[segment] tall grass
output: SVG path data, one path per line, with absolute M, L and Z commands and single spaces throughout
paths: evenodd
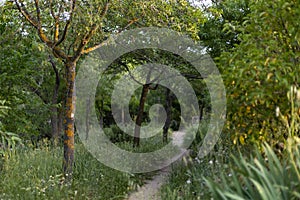
M 287 151 L 283 160 L 281 161 L 274 151 L 269 145 L 265 144 L 264 147 L 265 156 L 261 155 L 260 151 L 257 150 L 256 154 L 248 160 L 241 155 L 234 158 L 234 165 L 230 171 L 231 176 L 221 176 L 220 183 L 204 178 L 211 192 L 212 196 L 216 199 L 259 199 L 285 200 L 300 199 L 300 138 L 289 138 L 288 141 L 291 151 Z
M 81 143 L 76 145 L 74 174 L 71 184 L 64 184 L 64 178 L 62 174 L 62 148 L 58 147 L 54 148 L 49 145 L 40 145 L 40 148 L 34 149 L 27 147 L 17 150 L 17 154 L 6 160 L 0 173 L 0 199 L 81 199 L 101 199 L 105 200 L 114 199 L 124 199 L 130 191 L 135 189 L 145 181 L 145 175 L 137 175 L 120 172 L 105 166 L 90 155 Z

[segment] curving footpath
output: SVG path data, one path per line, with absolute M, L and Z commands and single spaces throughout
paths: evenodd
M 156 175 L 144 185 L 138 189 L 138 191 L 131 193 L 128 198 L 125 199 L 127 200 L 161 200 L 159 191 L 160 191 L 161 186 L 168 180 L 168 176 L 170 173 L 172 169 L 172 164 L 160 170 L 157 175 Z M 181 131 L 177 131 L 172 133 L 172 141 L 174 145 L 180 146 L 184 139 L 185 132 Z M 175 163 L 181 162 L 184 159 L 182 158 L 188 156 L 188 151 L 185 152 L 185 150 L 181 149 L 182 154 L 179 158 Z

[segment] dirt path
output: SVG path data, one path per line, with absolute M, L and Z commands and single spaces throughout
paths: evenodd
M 135 192 L 129 195 L 129 197 L 125 200 L 161 200 L 159 192 L 160 188 L 167 180 L 168 176 L 171 171 L 171 165 L 169 166 L 164 168 L 160 170 L 158 174 L 156 175 L 143 186 L 140 188 Z M 172 133 L 172 141 L 174 145 L 180 146 L 183 141 L 184 136 L 186 132 L 178 131 Z M 175 162 L 181 161 L 184 155 L 183 155 Z M 183 154 L 184 150 L 185 149 L 181 149 Z

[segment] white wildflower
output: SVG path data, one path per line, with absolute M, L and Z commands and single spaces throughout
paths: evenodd
M 277 105 L 276 110 L 276 117 L 279 117 L 280 109 Z

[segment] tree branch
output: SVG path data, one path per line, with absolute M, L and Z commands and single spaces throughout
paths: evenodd
M 79 43 L 79 47 L 76 51 L 73 57 L 72 58 L 73 62 L 74 61 L 78 60 L 81 55 L 83 54 L 85 46 L 86 46 L 92 37 L 95 33 L 99 25 L 95 24 L 93 24 L 89 32 L 85 34 L 85 35 L 81 40 L 80 45 Z
M 56 19 L 56 16 L 53 9 L 53 0 L 49 0 L 50 9 L 50 13 L 54 19 L 55 17 Z
M 53 39 L 55 43 L 58 41 L 59 31 L 59 16 L 62 10 L 60 9 L 62 9 L 62 5 L 60 5 L 59 10 L 59 11 L 58 15 L 55 15 L 53 8 L 53 0 L 49 0 L 50 7 L 50 11 L 51 15 L 55 22 L 54 28 L 54 32 Z
M 93 47 L 89 48 L 85 50 L 85 48 L 87 44 L 90 40 L 92 36 L 96 31 L 99 27 L 99 25 L 94 24 L 89 32 L 84 39 L 85 41 L 86 39 L 86 43 L 81 43 L 80 47 L 79 48 L 81 54 L 88 53 L 98 48 L 99 48 L 107 43 L 109 41 L 102 42 L 99 44 Z M 111 1 L 109 0 L 108 0 L 102 10 L 100 16 L 100 20 L 103 20 L 108 11 L 109 7 Z M 77 53 L 79 53 L 78 51 Z
M 57 47 L 53 47 L 52 50 L 54 55 L 59 58 L 66 60 L 68 59 L 68 55 L 65 54 L 61 49 Z
M 60 80 L 59 73 L 56 67 L 56 65 L 52 57 L 51 56 L 50 54 L 49 57 L 49 62 L 50 62 L 53 69 L 55 73 L 56 81 L 56 86 L 55 90 L 58 91 L 59 88 L 58 88 L 60 84 Z
M 109 42 L 106 40 L 92 47 L 86 48 L 88 49 L 83 50 L 83 54 L 84 52 L 85 54 L 95 50 L 107 44 Z M 128 24 L 122 29 L 119 30 L 116 35 L 117 35 L 119 34 L 125 30 L 134 23 L 138 21 L 138 19 L 132 19 L 134 20 L 130 20 Z
M 49 56 L 49 62 L 50 62 L 55 73 L 55 77 L 56 77 L 55 81 L 55 85 L 52 98 L 52 104 L 56 104 L 58 103 L 57 100 L 58 94 L 60 83 L 60 78 L 59 73 L 57 69 L 56 65 L 52 57 L 51 56 L 50 54 Z
M 154 87 L 150 85 L 149 84 L 149 89 L 152 90 L 156 90 L 158 88 L 159 82 L 157 85 L 156 83 Z
M 134 77 L 129 69 L 126 64 L 126 63 L 122 66 L 124 66 L 129 75 L 132 79 L 133 80 L 137 83 L 141 85 L 145 85 L 144 84 L 140 82 Z
M 100 15 L 100 20 L 102 20 L 104 18 L 108 11 L 110 4 L 111 0 L 108 0 L 105 5 L 103 9 L 102 10 L 101 14 Z
M 37 16 L 37 23 L 39 30 L 41 28 L 41 24 L 40 11 L 39 4 L 38 0 L 35 0 L 35 4 Z
M 21 13 L 26 19 L 30 24 L 36 28 L 38 28 L 38 25 L 36 21 L 29 13 L 26 9 L 24 4 L 21 1 L 20 4 L 19 4 L 18 0 L 14 0 L 15 3 L 18 9 Z
M 201 75 L 193 74 L 182 73 L 180 74 L 189 79 L 203 79 L 208 77 L 202 77 Z
M 59 41 L 54 45 L 57 46 L 59 45 L 65 40 L 67 33 L 68 30 L 73 17 L 74 9 L 75 11 L 76 0 L 72 0 L 71 3 L 71 8 L 69 14 L 69 19 L 68 19 L 64 28 L 63 34 Z
M 93 24 L 90 30 L 82 39 L 78 49 L 76 50 L 75 54 L 72 58 L 73 61 L 75 61 L 79 59 L 80 55 L 84 53 L 84 50 L 86 46 L 91 39 L 93 35 L 94 35 L 96 31 L 99 27 L 99 25 L 97 24 Z M 100 19 L 103 19 L 107 13 L 110 4 L 110 0 L 108 0 L 102 10 L 100 17 Z
M 40 90 L 31 86 L 27 86 L 28 89 L 35 94 L 46 104 L 50 103 L 48 102 L 48 98 L 45 98 L 40 91 Z
M 53 44 L 53 42 L 48 39 L 48 38 L 43 31 L 41 27 L 40 21 L 37 21 L 37 20 L 33 18 L 33 16 L 29 14 L 29 13 L 25 7 L 25 6 L 21 1 L 20 3 L 16 0 L 14 0 L 15 4 L 17 5 L 18 9 L 30 24 L 35 27 L 38 31 L 38 34 L 40 38 L 43 42 L 47 44 L 48 47 L 52 48 Z M 40 19 L 40 13 L 37 0 L 35 0 L 36 4 L 37 14 L 38 19 Z

